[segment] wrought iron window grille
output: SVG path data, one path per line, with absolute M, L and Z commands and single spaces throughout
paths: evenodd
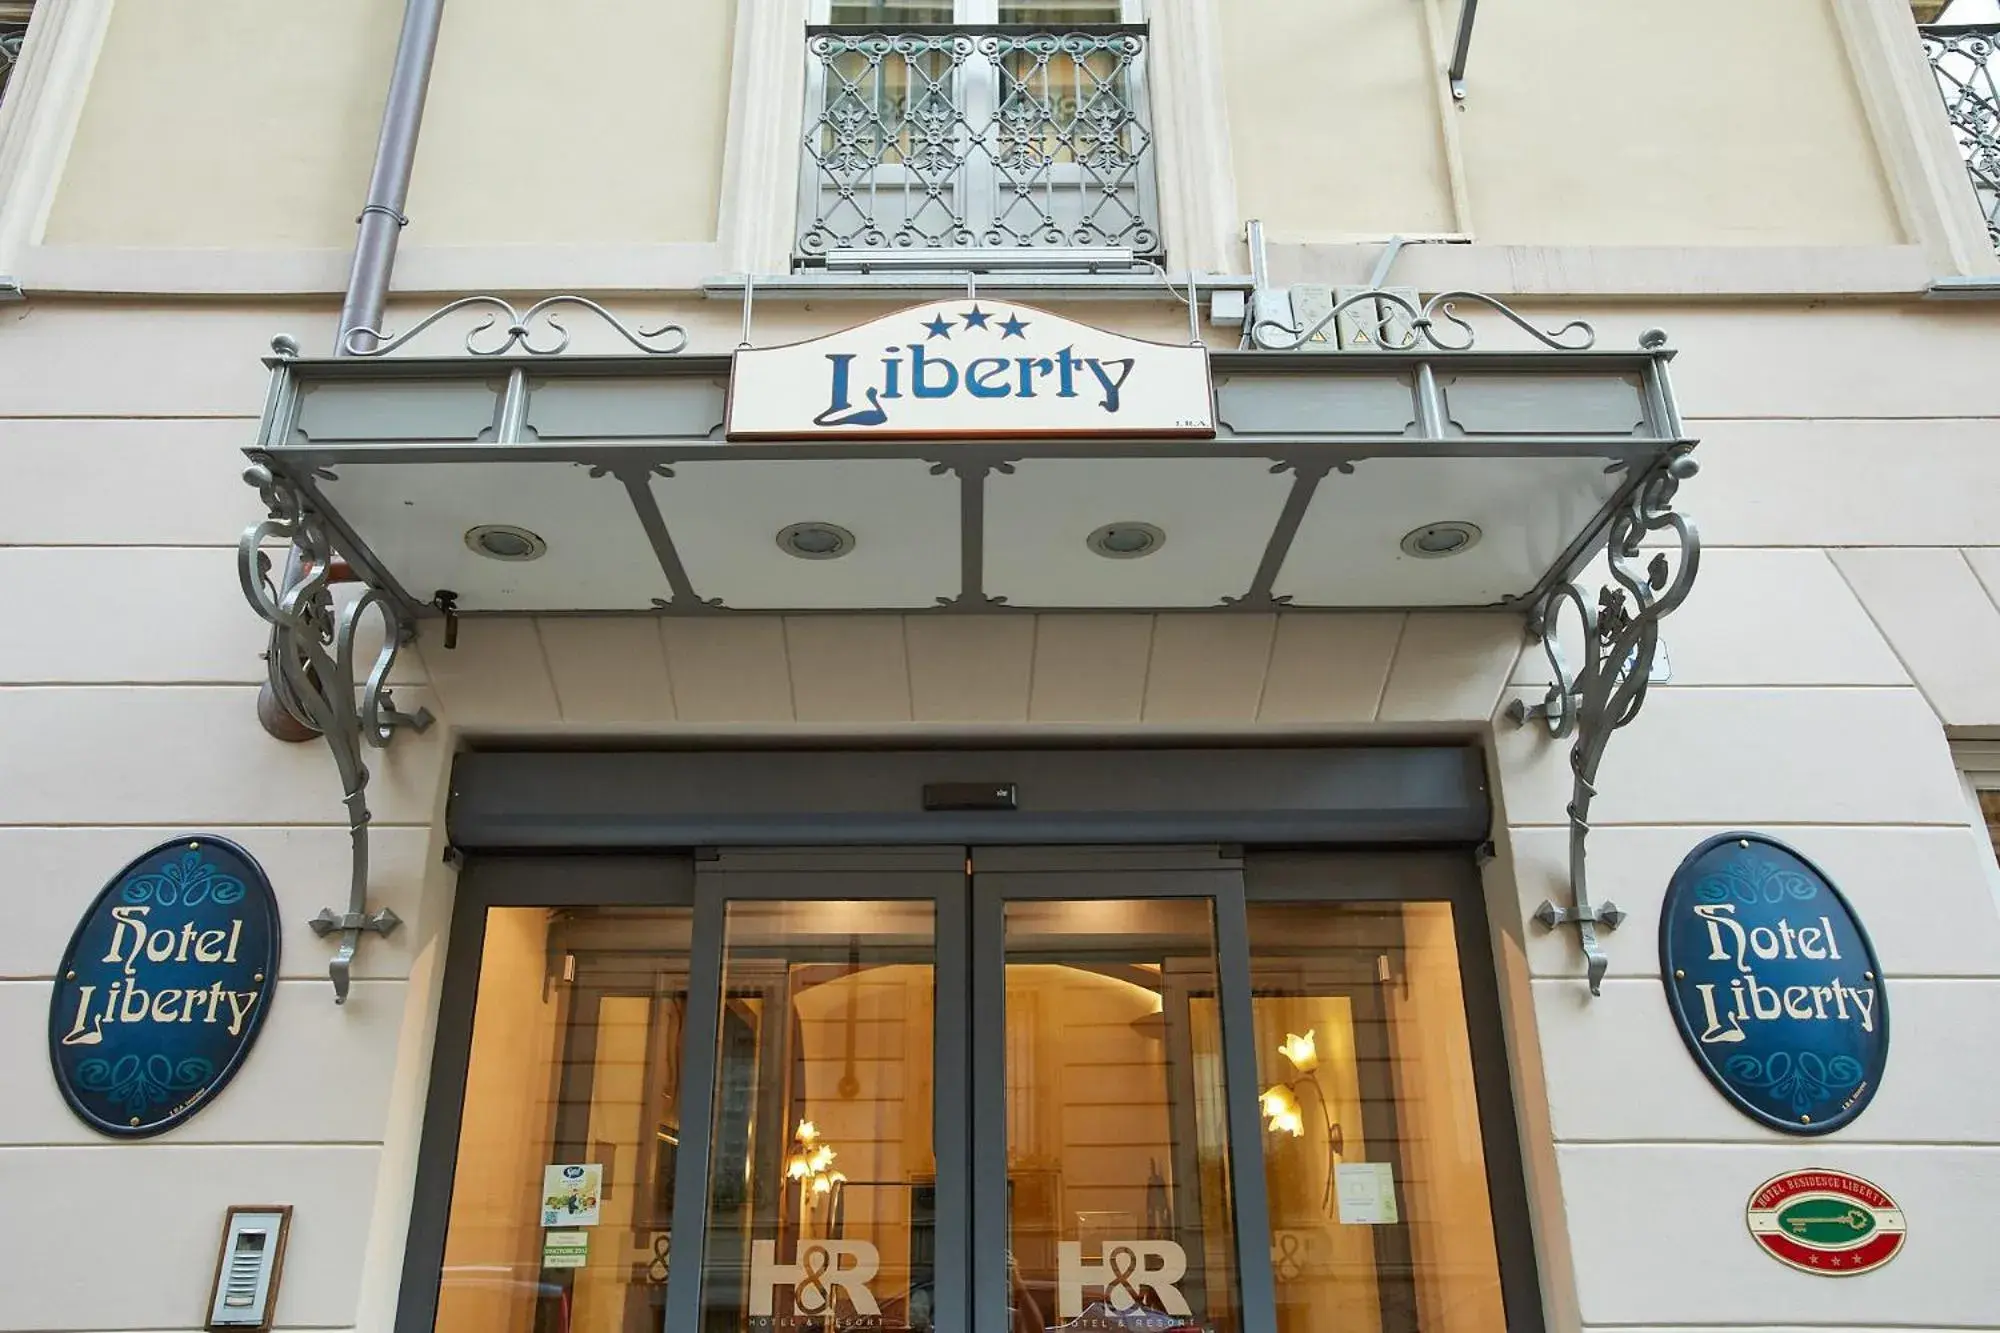
M 17 5 L 0 4 L 0 99 L 4 99 L 10 79 L 19 62 L 26 37 L 32 5 Z
M 1920 41 L 1939 87 L 1953 135 L 1958 144 L 1993 247 L 2000 253 L 2000 23 L 1956 25 L 1931 25 L 1919 27 Z
M 1013 25 L 812 26 L 807 29 L 808 121 L 802 143 L 797 261 L 803 266 L 822 264 L 828 251 L 1123 248 L 1143 262 L 1163 257 L 1154 180 L 1154 137 L 1145 92 L 1146 24 L 1101 24 L 1048 28 Z

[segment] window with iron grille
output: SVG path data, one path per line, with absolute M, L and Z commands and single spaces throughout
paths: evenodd
M 1959 147 L 1993 247 L 2000 252 L 2000 4 L 1990 0 L 1913 0 L 1913 14 L 1918 20 L 1922 45 L 1939 87 L 1951 128 Z
M 1148 32 L 1137 0 L 817 0 L 807 38 L 807 120 L 801 154 L 801 202 L 796 256 L 801 265 L 821 264 L 830 252 L 1122 249 L 1155 260 L 1163 253 L 1154 188 L 1153 133 L 1144 90 Z
M 10 78 L 20 57 L 33 7 L 32 3 L 8 3 L 0 0 L 0 98 L 4 98 Z

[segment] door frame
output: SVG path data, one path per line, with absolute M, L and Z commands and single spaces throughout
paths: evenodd
M 568 854 L 473 858 L 461 873 L 451 911 L 441 991 L 394 1327 L 397 1333 L 429 1332 L 435 1325 L 461 1130 L 489 908 L 513 907 L 649 906 L 693 908 L 694 900 L 693 866 L 690 857 L 619 855 L 586 858 Z
M 1247 1150 L 1261 1143 L 1249 991 L 1228 978 L 1248 976 L 1249 956 L 1241 856 L 1216 847 L 1145 847 L 976 847 L 969 849 L 972 943 L 972 1044 L 983 1051 L 1005 1050 L 1005 905 L 1011 901 L 1110 899 L 1204 899 L 1211 901 L 1232 1202 L 1230 1243 L 1237 1273 L 1237 1296 L 1245 1330 L 1275 1330 L 1275 1288 L 1268 1262 L 1268 1227 L 1261 1153 Z M 1006 1251 L 1007 1129 L 1004 1069 L 989 1060 L 973 1067 L 973 1333 L 1007 1333 Z
M 664 1046 L 673 1039 L 653 1025 L 661 1023 L 666 1002 L 677 995 L 683 1011 L 671 1060 L 676 1067 L 685 1048 L 688 968 L 654 969 L 652 986 L 643 988 L 626 980 L 609 979 L 600 954 L 575 949 L 575 976 L 566 982 L 558 1039 L 562 1053 L 551 1154 L 558 1162 L 602 1161 L 606 1202 L 616 1173 L 613 1159 L 598 1155 L 588 1129 L 597 1088 L 601 1003 L 607 999 L 645 999 L 649 1005 L 644 1107 L 656 1107 Z M 654 1190 L 641 1187 L 656 1180 L 663 1156 L 650 1133 L 642 1135 L 632 1169 L 633 1217 L 627 1228 L 604 1227 L 599 1235 L 628 1231 L 628 1242 L 643 1250 L 648 1243 L 641 1236 L 658 1236 L 659 1215 L 650 1208 Z M 559 1286 L 574 1294 L 578 1270 L 560 1270 Z M 662 992 L 659 984 L 662 974 L 674 977 L 678 988 Z M 627 1306 L 640 1290 L 627 1288 Z
M 697 855 L 688 1014 L 682 1077 L 684 1105 L 700 1109 L 684 1126 L 678 1154 L 672 1230 L 673 1248 L 696 1259 L 668 1265 L 667 1327 L 702 1328 L 702 1289 L 708 1270 L 708 1211 L 715 1127 L 715 1090 L 728 904 L 736 901 L 929 901 L 933 908 L 933 1151 L 937 1165 L 934 1189 L 936 1223 L 932 1323 L 940 1329 L 965 1329 L 970 1253 L 964 1220 L 969 1212 L 969 1047 L 942 1036 L 969 1028 L 968 922 L 964 847 L 915 847 L 710 850 Z

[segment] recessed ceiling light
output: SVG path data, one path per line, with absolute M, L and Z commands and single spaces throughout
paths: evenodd
M 524 528 L 505 524 L 485 524 L 469 529 L 464 535 L 465 544 L 474 552 L 491 559 L 512 562 L 524 562 L 538 559 L 547 552 L 547 544 L 540 536 Z
M 852 532 L 838 525 L 820 521 L 809 521 L 790 525 L 777 532 L 776 542 L 780 549 L 797 558 L 812 560 L 826 560 L 838 558 L 851 552 L 856 547 L 856 538 Z
M 1098 528 L 1086 538 L 1086 546 L 1097 555 L 1112 559 L 1134 559 L 1153 553 L 1165 543 L 1165 533 L 1161 528 L 1149 523 L 1130 521 L 1107 524 Z
M 1441 558 L 1462 553 L 1477 544 L 1483 534 L 1477 525 L 1460 521 L 1445 521 L 1425 525 L 1414 530 L 1403 537 L 1400 544 L 1403 552 L 1417 558 Z

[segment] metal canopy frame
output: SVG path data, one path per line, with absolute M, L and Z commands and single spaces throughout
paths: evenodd
M 1210 607 L 1135 605 L 1074 607 L 1014 606 L 982 590 L 982 560 L 986 479 L 1030 458 L 1243 457 L 1246 451 L 1199 443 L 1037 442 L 1031 450 L 1002 444 L 953 447 L 914 445 L 730 446 L 732 459 L 902 458 L 923 461 L 957 474 L 961 489 L 961 591 L 933 606 L 828 608 L 791 606 L 732 608 L 702 594 L 687 573 L 647 482 L 651 476 L 670 476 L 673 463 L 713 455 L 713 450 L 668 446 L 525 446 L 477 451 L 374 448 L 327 451 L 303 449 L 260 460 L 288 504 L 320 514 L 354 577 L 395 604 L 407 621 L 472 614 L 499 618 L 529 616 L 812 616 L 886 613 L 919 616 L 950 614 L 1149 614 L 1191 612 L 1355 611 L 1406 609 L 1371 605 L 1297 607 L 1271 590 L 1316 490 L 1328 475 L 1369 457 L 1550 457 L 1535 448 L 1406 450 L 1389 441 L 1346 443 L 1292 440 L 1250 452 L 1293 476 L 1292 488 L 1250 586 Z M 452 597 L 425 597 L 401 583 L 327 502 L 319 486 L 339 464 L 432 461 L 572 462 L 615 477 L 623 482 L 672 592 L 649 611 L 616 609 L 463 611 Z M 1497 603 L 1428 605 L 1419 609 L 1442 612 L 1499 609 L 1539 604 L 1554 588 L 1564 585 L 1601 547 L 1606 530 L 1657 470 L 1649 465 L 1632 476 L 1523 596 L 1507 596 Z M 1655 463 L 1652 457 L 1608 457 L 1607 468 Z M 1642 452 L 1611 446 L 1618 455 Z
M 727 382 L 729 357 L 679 354 L 679 329 L 630 331 L 595 301 L 552 297 L 521 313 L 494 297 L 464 298 L 381 346 L 396 349 L 448 312 L 479 304 L 500 308 L 508 328 L 479 342 L 499 316 L 472 330 L 465 355 L 301 359 L 289 338 L 273 341 L 271 392 L 246 479 L 259 489 L 271 517 L 245 532 L 238 551 L 242 586 L 255 611 L 273 625 L 285 707 L 328 741 L 342 779 L 355 857 L 348 910 L 322 912 L 314 928 L 342 939 L 330 970 L 340 1000 L 361 934 L 394 930 L 393 913 L 367 911 L 367 747 L 386 748 L 400 730 L 424 730 L 431 717 L 397 711 L 385 683 L 397 649 L 413 640 L 418 619 L 443 617 L 445 648 L 455 647 L 458 607 L 446 589 L 429 598 L 403 585 L 329 502 L 324 487 L 342 465 L 567 461 L 622 482 L 672 595 L 633 615 L 854 614 L 855 610 L 724 607 L 691 581 L 649 483 L 688 459 L 909 458 L 958 476 L 963 547 L 959 592 L 931 607 L 894 607 L 900 615 L 1013 614 L 1115 609 L 1013 607 L 982 587 L 985 479 L 1029 458 L 1256 457 L 1293 480 L 1251 584 L 1210 608 L 1119 606 L 1116 611 L 1276 612 L 1291 606 L 1273 587 L 1320 481 L 1370 458 L 1600 458 L 1624 480 L 1527 592 L 1479 609 L 1524 610 L 1529 637 L 1541 642 L 1555 678 L 1540 703 L 1513 705 L 1515 723 L 1544 725 L 1554 740 L 1571 740 L 1571 903 L 1544 902 L 1536 915 L 1545 928 L 1576 927 L 1594 995 L 1608 966 L 1596 936 L 1623 919 L 1615 905 L 1590 899 L 1584 854 L 1598 769 L 1610 734 L 1633 721 L 1643 704 L 1657 655 L 1659 622 L 1685 601 L 1699 566 L 1696 527 L 1673 507 L 1679 485 L 1698 470 L 1670 388 L 1666 335 L 1648 330 L 1635 350 L 1598 349 L 1586 323 L 1544 333 L 1503 304 L 1475 293 L 1443 293 L 1419 307 L 1391 292 L 1350 295 L 1309 331 L 1269 325 L 1300 348 L 1349 308 L 1366 301 L 1404 327 L 1402 349 L 1339 353 L 1279 349 L 1210 353 L 1215 378 L 1397 376 L 1410 387 L 1412 426 L 1400 435 L 1333 429 L 1228 430 L 1211 440 L 1062 440 L 725 442 L 720 421 L 681 435 L 569 442 L 535 438 L 529 424 L 530 382 L 695 379 Z M 1454 421 L 1441 383 L 1479 375 L 1623 377 L 1637 386 L 1642 428 L 1626 435 L 1567 432 L 1554 420 L 1544 428 L 1469 432 Z M 314 439 L 300 428 L 302 404 L 311 390 L 418 382 L 499 383 L 491 425 L 469 441 L 376 432 L 363 439 Z M 546 310 L 566 303 L 586 307 L 646 355 L 565 355 L 571 336 Z M 1537 344 L 1519 352 L 1474 350 L 1471 326 L 1452 312 L 1455 299 L 1496 310 Z M 382 648 L 364 676 L 354 654 L 359 622 L 373 611 L 386 622 Z M 1574 580 L 1601 551 L 1609 554 L 1612 579 L 1591 601 Z M 303 578 L 274 581 L 265 547 L 288 541 Z M 1558 643 L 1567 607 L 1581 632 L 1584 659 L 1572 667 Z M 361 584 L 359 599 L 337 608 L 333 584 Z M 1641 567 L 1642 544 L 1669 542 Z M 480 614 L 563 614 L 554 609 Z
M 1465 78 L 1474 26 L 1477 14 L 1478 0 L 1462 0 L 1452 57 L 1447 74 L 1449 89 L 1454 100 L 1463 101 L 1466 96 Z
M 521 436 L 523 408 L 501 401 L 499 438 L 490 442 L 296 442 L 299 400 L 320 385 L 508 377 L 508 400 L 531 373 L 537 381 L 684 378 L 726 382 L 730 359 L 718 356 L 521 358 L 469 362 L 464 358 L 297 360 L 286 345 L 266 361 L 273 371 L 272 407 L 251 457 L 255 485 L 276 487 L 287 504 L 315 514 L 357 580 L 380 592 L 406 621 L 470 613 L 429 590 L 407 587 L 344 518 L 322 488 L 345 465 L 507 462 L 574 463 L 623 483 L 671 594 L 648 611 L 580 610 L 576 614 L 771 615 L 857 614 L 872 609 L 901 614 L 1221 611 L 1271 612 L 1292 606 L 1272 589 L 1308 507 L 1324 478 L 1370 458 L 1598 458 L 1626 479 L 1526 593 L 1491 603 L 1425 606 L 1438 611 L 1501 609 L 1539 604 L 1599 551 L 1612 523 L 1653 476 L 1693 448 L 1674 410 L 1665 369 L 1673 354 L 1661 342 L 1639 351 L 1487 352 L 1376 352 L 1354 357 L 1302 352 L 1218 352 L 1210 356 L 1218 381 L 1235 374 L 1322 376 L 1363 361 L 1371 372 L 1406 375 L 1415 389 L 1416 432 L 1397 435 L 1348 432 L 1219 434 L 1214 440 L 1164 439 L 726 442 L 712 435 L 615 443 L 542 441 Z M 726 458 L 733 460 L 910 459 L 959 477 L 962 548 L 959 592 L 934 606 L 830 609 L 782 606 L 730 608 L 692 583 L 648 482 L 680 463 Z M 1022 462 L 1045 458 L 1261 458 L 1292 477 L 1292 486 L 1251 583 L 1213 606 L 1017 607 L 986 594 L 982 573 L 986 481 Z M 1646 435 L 1592 435 L 1560 432 L 1474 436 L 1452 433 L 1439 382 L 1465 373 L 1515 371 L 1635 376 L 1642 382 L 1649 428 Z M 563 609 L 538 608 L 484 615 L 562 615 Z M 1385 609 L 1375 604 L 1311 609 Z

